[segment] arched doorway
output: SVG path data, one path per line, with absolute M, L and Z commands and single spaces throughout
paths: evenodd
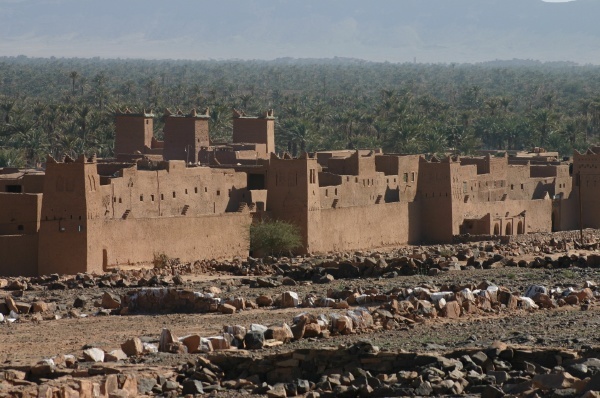
M 512 225 L 509 221 L 509 223 L 507 223 L 505 230 L 505 235 L 508 236 L 512 235 Z
M 499 235 L 500 233 L 500 227 L 498 223 L 495 223 L 494 228 L 494 233 L 492 234 L 496 235 Z
M 517 234 L 524 234 L 524 229 L 523 222 L 521 221 L 518 222 L 517 230 Z

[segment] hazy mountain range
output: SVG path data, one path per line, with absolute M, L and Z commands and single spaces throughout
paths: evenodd
M 31 56 L 175 59 L 270 59 L 282 57 L 313 58 L 350 57 L 377 61 L 404 62 L 475 62 L 513 58 L 600 64 L 600 0 L 580 0 L 564 3 L 550 3 L 539 0 L 380 0 L 369 2 L 362 0 L 174 0 L 169 2 L 152 0 L 95 1 L 91 0 L 0 0 L 0 56 L 26 55 Z

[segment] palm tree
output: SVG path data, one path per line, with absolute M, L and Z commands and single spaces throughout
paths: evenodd
M 534 129 L 538 134 L 539 142 L 538 140 L 538 145 L 543 147 L 547 144 L 549 136 L 554 128 L 556 119 L 556 115 L 549 110 L 545 108 L 541 108 L 534 111 L 531 117 L 531 122 Z
M 248 104 L 253 97 L 251 94 L 244 94 L 240 95 L 241 106 L 243 110 L 247 110 Z
M 297 156 L 297 147 L 299 146 L 300 152 L 305 152 L 307 147 L 311 139 L 312 131 L 309 124 L 308 120 L 300 120 L 293 123 L 284 130 L 284 135 L 288 141 L 288 148 L 291 147 L 293 156 Z
M 11 120 L 10 118 L 10 114 L 14 107 L 15 103 L 14 101 L 7 101 L 0 104 L 0 109 L 4 110 L 5 115 L 4 120 L 6 124 L 9 124 Z
M 78 77 L 79 77 L 79 73 L 76 71 L 71 71 L 69 74 L 70 79 L 71 77 L 72 83 L 72 92 L 74 95 L 75 91 L 75 82 Z

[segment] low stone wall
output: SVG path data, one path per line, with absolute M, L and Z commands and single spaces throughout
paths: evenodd
M 371 352 L 374 347 L 368 342 L 360 342 L 345 349 L 332 348 L 318 349 L 302 349 L 260 357 L 249 356 L 245 353 L 217 352 L 208 355 L 209 360 L 220 367 L 228 380 L 258 376 L 261 381 L 269 384 L 291 382 L 298 379 L 305 379 L 316 382 L 324 375 L 341 374 L 359 369 L 370 372 L 373 376 L 413 370 L 419 367 L 435 364 L 443 357 L 451 359 L 458 359 L 465 355 L 473 355 L 481 350 L 476 348 L 455 351 L 444 355 L 437 353 Z M 533 363 L 550 369 L 573 361 L 578 355 L 571 351 L 556 349 L 544 350 L 507 348 L 512 356 L 510 362 L 514 370 L 525 370 L 526 363 Z M 491 348 L 486 354 L 491 357 L 500 354 Z M 599 353 L 592 350 L 585 356 L 596 357 Z

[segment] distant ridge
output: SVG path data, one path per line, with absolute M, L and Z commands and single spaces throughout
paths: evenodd
M 495 60 L 523 60 L 562 61 L 600 64 L 600 24 L 596 23 L 600 12 L 600 0 L 579 0 L 563 3 L 550 3 L 538 0 L 378 0 L 375 4 L 358 0 L 306 0 L 301 2 L 290 0 L 270 1 L 268 7 L 258 7 L 260 0 L 211 2 L 199 7 L 194 0 L 180 0 L 175 7 L 170 3 L 148 0 L 142 8 L 135 2 L 118 2 L 119 13 L 111 12 L 113 0 L 102 2 L 34 2 L 0 2 L 0 54 L 38 56 L 167 59 L 269 59 L 278 62 L 332 62 L 362 63 L 367 61 L 413 62 L 432 63 L 438 62 L 473 63 Z

